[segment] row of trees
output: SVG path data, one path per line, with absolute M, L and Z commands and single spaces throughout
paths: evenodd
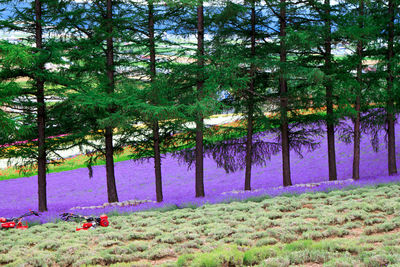
M 19 43 L 4 41 L 0 42 L 0 101 L 1 144 L 14 144 L 14 150 L 2 145 L 1 157 L 24 159 L 22 165 L 38 166 L 39 211 L 47 211 L 46 182 L 47 164 L 60 162 L 59 151 L 78 145 L 91 158 L 87 161 L 89 169 L 99 156 L 105 158 L 106 167 L 108 202 L 118 201 L 114 170 L 114 155 L 130 144 L 135 159 L 154 159 L 157 202 L 163 200 L 162 189 L 161 154 L 175 149 L 174 155 L 195 166 L 195 197 L 205 197 L 203 160 L 206 153 L 227 171 L 245 170 L 245 190 L 251 190 L 251 167 L 255 164 L 264 165 L 272 154 L 282 152 L 283 186 L 291 186 L 290 167 L 290 149 L 300 153 L 305 149 L 312 150 L 318 145 L 314 137 L 326 130 L 328 143 L 329 180 L 337 180 L 335 152 L 335 131 L 344 140 L 354 143 L 353 178 L 359 179 L 361 133 L 372 132 L 374 146 L 380 132 L 386 132 L 388 143 L 388 173 L 396 175 L 395 136 L 394 128 L 399 96 L 399 0 L 382 1 L 350 0 L 345 1 L 315 0 L 212 1 L 120 1 L 116 0 L 94 1 L 52 0 L 19 1 L 1 0 L 3 19 L 0 24 L 3 33 L 13 32 L 22 36 Z M 226 129 L 216 137 L 214 128 L 205 127 L 204 119 L 213 114 L 232 109 L 244 115 L 244 128 Z M 276 141 L 267 141 L 259 131 L 269 131 L 276 134 Z M 332 50 L 340 45 L 353 52 L 335 55 Z M 325 113 L 302 114 L 308 107 Z M 48 138 L 67 133 L 63 138 Z M 188 122 L 194 123 L 194 128 L 188 127 Z M 229 95 L 221 101 L 221 94 Z M 272 118 L 265 113 L 279 115 Z

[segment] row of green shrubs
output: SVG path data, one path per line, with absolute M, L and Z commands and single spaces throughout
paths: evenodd
M 316 241 L 308 240 L 300 240 L 287 244 L 280 244 L 269 246 L 253 247 L 247 250 L 233 245 L 220 247 L 208 253 L 186 254 L 179 257 L 176 263 L 171 264 L 171 266 L 186 267 L 184 266 L 203 267 L 232 266 L 252 266 L 256 265 L 274 267 L 283 267 L 308 263 L 324 264 L 324 266 L 336 266 L 347 267 L 360 266 L 377 267 L 400 262 L 400 247 L 385 247 L 374 251 L 374 245 L 368 243 L 360 245 L 360 243 L 352 240 L 340 239 Z

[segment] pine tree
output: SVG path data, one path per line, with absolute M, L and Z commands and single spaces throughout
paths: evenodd
M 285 38 L 286 38 L 286 26 L 287 22 L 286 13 L 286 0 L 280 0 L 280 11 L 279 20 L 280 28 L 279 32 L 280 44 L 280 70 L 279 79 L 280 99 L 280 103 L 281 111 L 280 109 L 281 127 L 282 157 L 283 179 L 283 185 L 288 186 L 292 185 L 291 177 L 290 172 L 290 155 L 289 138 L 288 117 L 287 113 L 288 103 L 288 89 L 285 70 L 285 64 L 287 60 L 287 50 Z
M 263 10 L 261 6 L 256 6 L 256 1 L 252 1 L 242 5 L 229 2 L 214 17 L 216 31 L 215 35 L 215 61 L 221 61 L 226 70 L 226 74 L 221 73 L 222 77 L 227 77 L 230 81 L 226 81 L 222 78 L 223 84 L 231 85 L 226 89 L 230 94 L 230 98 L 226 99 L 225 102 L 229 101 L 235 111 L 239 113 L 243 112 L 246 121 L 245 126 L 245 138 L 227 142 L 220 142 L 211 145 L 205 150 L 210 150 L 218 165 L 224 166 L 225 170 L 229 172 L 244 168 L 245 174 L 244 190 L 251 190 L 251 170 L 253 164 L 263 165 L 266 159 L 269 159 L 271 151 L 276 152 L 276 148 L 266 148 L 274 145 L 263 141 L 259 138 L 253 139 L 255 127 L 260 126 L 261 121 L 265 122 L 265 116 L 262 111 L 265 100 L 269 97 L 265 93 L 264 86 L 270 82 L 265 80 L 265 75 L 256 69 L 264 69 L 268 64 L 268 59 L 258 60 L 261 55 L 257 55 L 256 51 L 257 43 L 256 39 L 264 37 L 265 33 L 260 33 L 256 29 L 265 18 L 261 17 Z M 241 155 L 240 150 L 244 150 L 244 158 L 242 163 Z M 229 67 L 227 65 L 234 63 L 238 64 Z M 264 62 L 263 67 L 259 63 Z
M 354 120 L 354 139 L 353 144 L 354 144 L 353 167 L 353 173 L 352 178 L 357 181 L 360 177 L 359 171 L 360 159 L 360 124 L 361 94 L 363 83 L 362 78 L 362 74 L 363 62 L 362 64 L 364 47 L 362 37 L 361 35 L 357 43 L 357 57 L 358 55 L 357 76 L 358 88 L 355 89 L 356 91 L 355 109 L 356 113 Z M 359 13 L 360 19 L 358 25 L 360 29 L 364 29 L 363 15 L 364 17 L 364 0 L 359 0 Z
M 18 123 L 16 122 L 19 110 L 15 112 L 16 106 L 15 99 L 17 95 L 22 95 L 24 91 L 14 80 L 25 73 L 20 68 L 16 68 L 16 64 L 22 66 L 32 64 L 33 58 L 29 49 L 22 45 L 17 45 L 2 41 L 0 44 L 0 52 L 1 58 L 0 63 L 2 67 L 0 74 L 0 127 L 2 130 L 0 133 L 0 152 L 2 158 L 9 158 L 7 146 L 17 139 L 16 135 L 20 129 L 18 129 Z
M 366 13 L 365 1 L 360 0 L 353 3 L 347 3 L 347 5 L 340 8 L 345 9 L 347 12 L 342 15 L 341 22 L 338 29 L 343 39 L 351 46 L 355 47 L 355 53 L 344 59 L 344 68 L 348 72 L 347 75 L 343 75 L 345 82 L 344 87 L 346 83 L 352 87 L 351 94 L 349 97 L 349 101 L 354 108 L 351 109 L 349 114 L 353 122 L 353 129 L 351 134 L 353 141 L 353 172 L 352 177 L 357 181 L 360 177 L 360 145 L 362 121 L 361 113 L 363 108 L 369 101 L 366 90 L 366 81 L 363 72 L 363 62 L 365 59 L 367 46 L 370 40 L 371 36 L 369 36 L 365 27 Z M 355 69 L 355 75 L 353 74 Z
M 46 125 L 52 118 L 48 116 L 49 109 L 46 104 L 45 98 L 46 92 L 46 85 L 64 85 L 59 76 L 59 67 L 52 70 L 45 67 L 47 63 L 60 64 L 64 63 L 60 56 L 60 50 L 57 39 L 53 37 L 51 33 L 59 34 L 61 30 L 57 22 L 57 15 L 54 11 L 54 7 L 60 4 L 55 0 L 35 0 L 28 3 L 22 3 L 10 1 L 1 1 L 7 5 L 12 14 L 8 19 L 1 22 L 3 27 L 11 31 L 23 32 L 26 37 L 21 44 L 6 44 L 7 48 L 2 50 L 3 68 L 0 75 L 2 84 L 7 86 L 1 87 L 11 100 L 8 104 L 15 108 L 21 107 L 20 120 L 21 124 L 13 137 L 13 142 L 26 140 L 29 142 L 18 142 L 14 149 L 8 150 L 7 157 L 12 158 L 19 158 L 23 160 L 20 167 L 25 170 L 31 166 L 37 166 L 38 171 L 38 211 L 47 211 L 47 201 L 46 176 L 48 160 L 60 158 L 56 150 L 61 147 L 61 143 L 47 138 L 57 132 L 58 125 Z M 27 86 L 23 86 L 13 81 L 20 76 L 28 79 Z M 56 95 L 58 90 L 51 90 L 48 94 Z M 10 51 L 21 52 L 22 56 L 14 53 L 9 54 Z M 36 120 L 35 126 L 31 121 Z
M 153 126 L 152 131 L 153 129 L 154 159 L 155 174 L 156 192 L 157 202 L 163 202 L 162 185 L 161 166 L 160 143 L 159 123 L 157 119 L 156 119 Z M 154 35 L 154 16 L 153 12 L 154 6 L 152 1 L 148 1 L 149 16 L 148 14 L 149 37 L 150 63 L 150 77 L 152 83 L 155 79 L 156 73 L 156 55 Z
M 387 17 L 387 78 L 387 98 L 386 107 L 387 117 L 388 151 L 388 169 L 389 175 L 393 175 L 397 174 L 395 143 L 395 128 L 394 101 L 393 97 L 394 77 L 394 71 L 395 67 L 393 62 L 395 57 L 394 52 L 395 23 L 395 18 L 396 0 L 388 0 Z M 398 2 L 397 4 L 397 11 L 398 9 Z
M 174 47 L 174 42 L 167 42 L 162 39 L 162 35 L 176 25 L 171 25 L 165 26 L 172 18 L 180 15 L 179 7 L 172 4 L 169 6 L 165 6 L 156 1 L 148 1 L 146 6 L 139 4 L 131 3 L 130 8 L 131 16 L 135 18 L 135 22 L 131 24 L 128 20 L 126 27 L 131 29 L 129 37 L 135 44 L 134 49 L 149 56 L 145 56 L 141 55 L 145 60 L 139 62 L 146 67 L 139 67 L 131 70 L 131 76 L 146 77 L 150 79 L 140 80 L 131 79 L 126 87 L 126 104 L 122 105 L 127 108 L 126 116 L 133 118 L 131 123 L 127 124 L 124 130 L 128 136 L 137 136 L 130 139 L 127 143 L 133 148 L 134 152 L 132 156 L 135 160 L 140 160 L 153 158 L 154 162 L 156 191 L 156 198 L 158 202 L 163 202 L 161 164 L 162 154 L 168 152 L 171 128 L 176 121 L 175 112 L 175 94 L 172 87 L 168 82 L 170 78 L 165 73 L 170 72 L 169 67 L 170 63 L 166 55 L 162 55 L 159 48 L 166 44 Z M 131 126 L 135 121 L 140 121 L 146 126 L 140 129 Z M 136 65 L 134 54 L 131 54 L 131 62 Z M 159 59 L 164 56 L 164 63 Z
M 335 9 L 331 4 L 331 0 L 318 1 L 312 0 L 307 2 L 307 5 L 312 16 L 306 27 L 305 31 L 310 31 L 310 40 L 306 40 L 311 42 L 312 44 L 309 58 L 311 63 L 315 65 L 311 66 L 315 68 L 318 63 L 322 65 L 321 70 L 324 74 L 323 85 L 325 88 L 325 92 L 324 101 L 322 101 L 326 107 L 326 119 L 325 121 L 327 130 L 328 158 L 329 180 L 337 180 L 337 178 L 335 144 L 335 126 L 336 122 L 334 109 L 333 107 L 334 103 L 335 71 L 335 61 L 334 56 L 332 53 L 332 47 L 334 40 L 334 33 L 332 29 L 335 23 L 333 13 Z M 322 58 L 316 58 L 314 55 L 318 50 Z M 320 38 L 314 38 L 316 32 Z M 319 99 L 313 99 L 314 102 L 318 103 Z
M 331 5 L 330 0 L 325 0 L 324 3 L 325 15 L 324 19 L 325 33 L 325 49 L 324 53 L 325 63 L 325 72 L 328 77 L 326 80 L 325 89 L 326 87 L 326 110 L 327 118 L 326 122 L 327 126 L 328 157 L 329 175 L 329 180 L 332 181 L 337 180 L 336 162 L 335 143 L 334 111 L 333 108 L 333 87 L 331 77 L 333 71 L 332 66 L 332 35 L 331 12 Z
M 39 207 L 39 211 L 47 211 L 47 201 L 46 178 L 46 162 L 45 131 L 46 127 L 45 123 L 46 115 L 44 95 L 44 80 L 38 75 L 35 79 L 36 86 L 37 93 L 36 91 L 37 105 L 38 103 L 37 112 L 38 136 L 38 169 Z M 42 16 L 42 5 L 41 0 L 35 0 L 35 40 L 36 48 L 39 50 L 43 49 L 43 43 Z M 44 62 L 39 62 L 38 67 L 39 72 L 43 72 L 44 68 Z
M 196 197 L 205 197 L 204 186 L 204 162 L 203 141 L 204 115 L 199 112 L 197 116 L 196 123 L 196 147 L 195 151 L 196 155 L 195 172 L 195 179 Z M 200 0 L 198 4 L 197 11 L 197 64 L 199 68 L 199 72 L 197 80 L 197 98 L 199 102 L 203 96 L 203 88 L 204 84 L 203 75 L 202 71 L 204 67 L 204 11 L 203 2 L 204 1 Z
M 178 53 L 179 57 L 187 58 L 186 62 L 181 62 L 171 69 L 170 75 L 174 81 L 172 87 L 176 88 L 177 100 L 182 107 L 179 119 L 184 123 L 179 131 L 188 133 L 180 136 L 179 143 L 183 144 L 180 151 L 174 151 L 174 156 L 178 158 L 189 165 L 189 168 L 195 166 L 195 193 L 196 197 L 204 197 L 204 158 L 209 139 L 213 131 L 204 125 L 204 119 L 210 115 L 218 112 L 219 106 L 217 99 L 217 93 L 220 87 L 219 76 L 221 70 L 215 65 L 215 60 L 211 55 L 211 42 L 205 41 L 205 31 L 210 31 L 210 17 L 213 12 L 213 8 L 205 8 L 202 1 L 189 1 L 183 8 L 186 12 L 178 19 L 179 23 L 176 32 L 187 38 L 189 36 L 190 48 L 185 48 L 183 53 Z M 195 127 L 191 128 L 193 122 Z M 196 42 L 192 42 L 193 38 Z
M 248 107 L 247 122 L 247 131 L 246 154 L 246 159 L 245 182 L 245 187 L 244 185 L 245 190 L 251 190 L 251 172 L 252 162 L 253 146 L 252 148 L 253 142 L 253 130 L 254 102 L 253 104 L 254 98 L 254 83 L 255 67 L 254 63 L 251 63 L 250 68 L 250 75 L 251 79 L 249 87 Z M 255 3 L 256 2 L 252 1 L 251 6 L 251 56 L 254 60 L 256 53 L 256 16 Z
M 80 122 L 79 127 L 73 128 L 71 133 L 75 138 L 74 142 L 81 147 L 93 147 L 87 152 L 94 157 L 89 160 L 89 174 L 91 164 L 99 157 L 105 158 L 106 164 L 107 196 L 109 202 L 118 202 L 114 164 L 114 155 L 122 150 L 122 144 L 114 132 L 119 124 L 124 123 L 124 116 L 120 111 L 120 105 L 121 93 L 117 85 L 125 77 L 121 74 L 116 78 L 116 69 L 122 60 L 114 54 L 120 51 L 124 36 L 121 28 L 126 17 L 120 1 L 108 0 L 104 2 L 80 3 L 73 1 L 65 1 L 69 8 L 60 13 L 60 17 L 69 33 L 68 40 L 70 45 L 66 56 L 69 61 L 69 69 L 67 75 L 74 84 L 68 95 L 68 99 L 76 111 L 75 120 Z M 88 134 L 93 141 L 87 139 Z

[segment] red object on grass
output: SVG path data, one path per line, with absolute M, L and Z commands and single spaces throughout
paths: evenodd
M 18 229 L 27 229 L 28 228 L 28 224 L 27 223 L 24 225 L 23 226 L 22 222 L 18 222 L 17 226 L 15 227 Z
M 87 230 L 95 226 L 94 225 L 93 223 L 84 223 L 82 227 L 83 228 L 76 228 L 76 231 L 85 230 Z
M 5 222 L 7 223 L 2 223 L 1 226 L 1 228 L 7 228 L 7 229 L 9 228 L 13 228 L 17 225 L 16 224 L 15 222 Z
M 87 222 L 83 224 L 84 225 L 80 228 L 76 228 L 76 231 L 87 230 L 92 228 L 96 228 L 99 225 L 103 227 L 108 227 L 109 225 L 108 216 L 104 214 L 99 217 L 91 217 L 70 213 L 64 213 L 60 215 L 62 220 L 66 221 L 70 221 L 72 219 L 85 219 Z
M 0 217 L 0 229 L 7 229 L 11 228 L 22 229 L 26 229 L 28 228 L 28 224 L 27 223 L 24 225 L 21 220 L 25 217 L 33 215 L 39 216 L 40 215 L 36 212 L 31 210 L 29 212 L 22 215 L 18 217 L 8 218 Z

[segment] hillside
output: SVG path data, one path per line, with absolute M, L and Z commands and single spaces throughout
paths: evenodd
M 107 265 L 125 262 L 127 266 L 152 266 L 162 264 L 168 266 L 240 266 L 244 265 L 277 266 L 299 265 L 308 266 L 369 266 L 385 266 L 390 263 L 400 263 L 400 219 L 398 215 L 400 208 L 400 184 L 392 184 L 348 190 L 312 193 L 271 198 L 259 198 L 255 201 L 208 205 L 196 208 L 175 209 L 168 211 L 155 210 L 139 212 L 121 216 L 110 216 L 110 227 L 85 231 L 75 232 L 75 227 L 80 224 L 72 222 L 59 222 L 33 226 L 26 230 L 18 230 L 0 231 L 0 264 L 9 264 L 14 267 L 24 262 L 30 266 L 39 266 L 54 265 L 57 261 L 57 266 L 75 266 L 84 264 L 99 265 Z

